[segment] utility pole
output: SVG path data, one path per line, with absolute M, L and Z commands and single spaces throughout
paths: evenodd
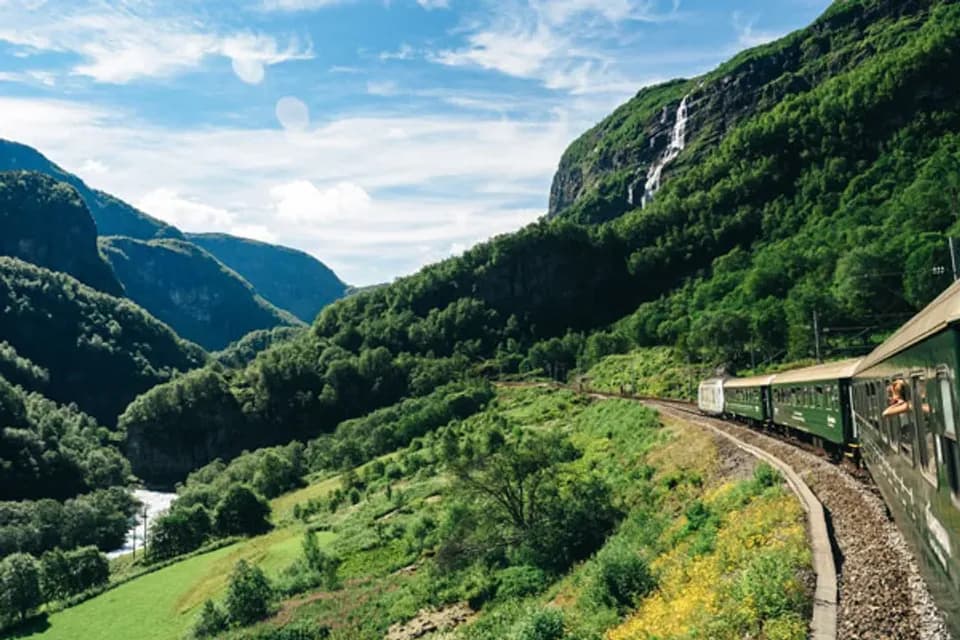
M 954 237 L 948 237 L 949 248 L 951 260 L 952 272 L 953 278 L 953 282 L 958 280 L 957 264 L 954 242 Z
M 813 315 L 813 327 L 815 342 L 815 350 L 816 360 L 818 363 L 822 362 L 821 358 L 820 343 L 819 333 L 818 316 L 817 312 L 814 308 Z

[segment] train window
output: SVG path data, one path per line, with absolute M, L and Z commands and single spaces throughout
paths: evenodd
M 914 376 L 911 381 L 914 401 L 912 416 L 916 423 L 918 435 L 918 460 L 922 474 L 928 481 L 936 486 L 937 480 L 936 424 L 933 418 L 930 401 L 927 394 L 927 389 L 923 376 Z
M 946 435 L 956 439 L 957 435 L 955 420 L 955 413 L 951 381 L 946 377 L 940 377 L 939 381 L 941 401 L 943 406 L 944 414 L 944 430 Z

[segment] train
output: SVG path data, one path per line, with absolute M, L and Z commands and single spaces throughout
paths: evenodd
M 826 450 L 855 459 L 869 471 L 899 529 L 912 548 L 930 590 L 941 609 L 953 637 L 960 638 L 960 426 L 960 380 L 960 280 L 946 290 L 866 356 L 760 376 L 748 377 L 715 377 L 699 382 L 697 404 L 703 414 L 734 419 L 757 426 L 802 436 Z

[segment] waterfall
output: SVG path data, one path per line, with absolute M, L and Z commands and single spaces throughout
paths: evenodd
M 670 142 L 668 146 L 663 153 L 648 169 L 641 205 L 643 207 L 653 200 L 654 195 L 661 185 L 661 177 L 664 168 L 678 156 L 685 146 L 686 138 L 686 128 L 688 117 L 688 110 L 687 105 L 689 94 L 682 99 L 678 108 Z M 633 191 L 631 187 L 628 200 L 633 203 Z

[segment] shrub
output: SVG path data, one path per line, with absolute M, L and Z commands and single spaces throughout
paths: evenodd
M 217 533 L 222 536 L 239 535 L 254 535 L 262 533 L 270 529 L 271 525 L 267 519 L 270 513 L 270 508 L 266 501 L 245 485 L 232 485 L 216 507 L 214 514 L 214 525 Z
M 106 583 L 109 578 L 109 564 L 107 558 L 94 547 L 85 547 L 66 552 L 57 549 L 46 553 L 42 556 L 40 565 L 42 594 L 46 600 L 61 600 Z
M 202 546 L 212 534 L 213 527 L 209 511 L 201 504 L 195 504 L 185 508 L 176 506 L 168 513 L 156 518 L 150 531 L 150 541 L 148 553 L 151 560 L 161 560 L 188 553 Z
M 623 611 L 634 605 L 637 600 L 651 591 L 655 585 L 655 580 L 645 560 L 624 544 L 613 544 L 602 550 L 596 558 L 596 570 L 590 589 L 590 595 L 596 602 L 611 606 Z
M 245 626 L 265 618 L 269 614 L 273 597 L 273 590 L 267 578 L 259 568 L 249 564 L 244 560 L 240 560 L 235 567 L 231 576 L 225 604 L 228 618 L 231 624 L 239 626 Z
M 767 463 L 760 463 L 754 470 L 753 477 L 756 484 L 762 488 L 767 488 L 779 485 L 783 480 L 780 472 L 775 469 Z
M 515 627 L 514 639 L 519 640 L 560 640 L 564 634 L 564 620 L 562 611 L 554 607 L 549 607 L 533 612 L 520 620 Z
M 317 543 L 315 532 L 307 531 L 304 536 L 302 547 L 304 560 L 307 566 L 321 576 L 324 588 L 328 590 L 336 589 L 339 585 L 338 571 L 340 564 L 340 559 L 324 551 Z
M 538 593 L 544 589 L 547 584 L 547 577 L 544 571 L 536 567 L 527 565 L 507 567 L 498 573 L 499 583 L 496 596 L 504 598 L 513 598 L 517 599 Z
M 196 638 L 204 638 L 216 635 L 226 629 L 228 620 L 226 613 L 211 600 L 206 600 L 194 626 L 193 631 Z

